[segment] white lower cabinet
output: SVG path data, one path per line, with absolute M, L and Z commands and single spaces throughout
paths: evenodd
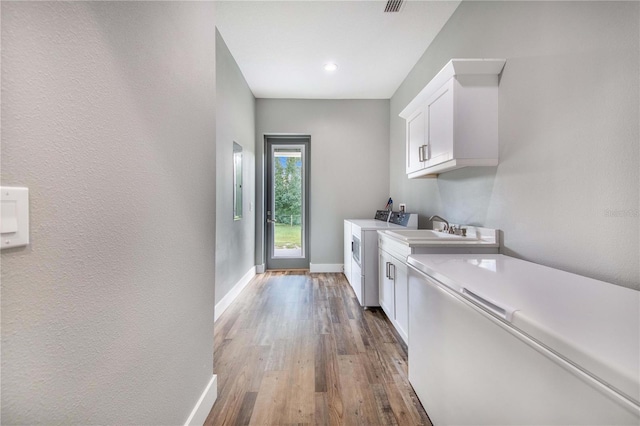
M 406 344 L 410 346 L 409 305 L 409 283 L 407 257 L 412 254 L 483 253 L 497 253 L 499 249 L 496 230 L 474 227 L 466 227 L 470 235 L 474 235 L 478 243 L 474 245 L 467 242 L 457 243 L 453 242 L 444 244 L 440 242 L 416 242 L 408 244 L 393 237 L 385 231 L 378 231 L 378 283 L 379 303 L 396 330 Z
M 395 318 L 394 284 L 390 278 L 388 272 L 391 256 L 385 253 L 383 250 L 379 249 L 379 271 L 378 275 L 380 284 L 379 291 L 380 304 L 389 319 Z
M 379 248 L 379 289 L 380 305 L 404 341 L 408 344 L 408 277 L 407 267 L 404 261 L 395 257 Z

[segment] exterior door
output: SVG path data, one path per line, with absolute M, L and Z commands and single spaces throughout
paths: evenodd
M 266 265 L 267 269 L 309 269 L 309 158 L 310 144 L 309 137 L 267 137 L 266 139 L 266 154 L 265 177 L 266 187 L 265 226 L 266 232 L 267 256 Z

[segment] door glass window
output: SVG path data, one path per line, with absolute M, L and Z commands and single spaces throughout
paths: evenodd
M 265 194 L 266 198 L 265 209 L 266 265 L 267 269 L 309 269 L 309 229 L 308 216 L 309 212 L 310 156 L 310 141 L 307 136 L 289 137 L 265 136 L 266 146 L 265 179 L 266 183 Z
M 303 222 L 302 218 L 303 200 L 303 173 L 302 152 L 300 148 L 275 148 L 273 154 L 274 200 L 273 213 L 275 222 L 274 227 L 273 252 L 274 257 L 303 257 Z

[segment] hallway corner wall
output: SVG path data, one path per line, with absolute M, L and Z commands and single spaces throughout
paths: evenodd
M 216 127 L 217 178 L 216 203 L 217 207 L 216 226 L 216 304 L 220 303 L 236 286 L 248 272 L 254 268 L 255 222 L 255 111 L 256 101 L 236 62 L 219 32 L 216 30 L 217 104 Z M 243 196 L 243 215 L 239 220 L 234 220 L 233 179 L 233 142 L 242 146 L 243 180 L 242 186 Z
M 31 245 L 2 251 L 1 290 L 1 408 L 3 424 L 183 424 L 209 383 L 214 383 L 213 366 L 216 195 L 215 6 L 213 2 L 1 2 L 2 102 L 1 184 L 30 187 Z

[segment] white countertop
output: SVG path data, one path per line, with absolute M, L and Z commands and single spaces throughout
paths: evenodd
M 461 293 L 466 289 L 500 307 L 513 312 L 510 319 L 503 319 L 527 334 L 616 388 L 636 401 L 640 401 L 640 292 L 611 284 L 502 255 L 410 255 L 407 263 L 414 268 L 432 277 L 453 291 Z

